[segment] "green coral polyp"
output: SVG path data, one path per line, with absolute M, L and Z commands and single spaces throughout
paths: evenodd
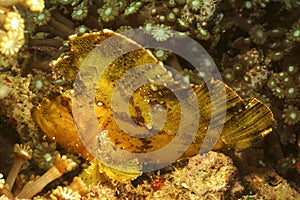
M 41 13 L 39 13 L 35 15 L 33 19 L 34 23 L 38 25 L 39 26 L 46 25 L 51 19 L 51 15 L 49 11 L 45 10 Z
M 113 8 L 109 7 L 104 10 L 104 14 L 107 16 L 111 15 L 112 11 L 112 9 Z
M 206 41 L 210 38 L 210 33 L 206 30 L 201 27 L 197 29 L 196 32 L 196 36 L 199 40 L 203 40 Z
M 87 32 L 89 31 L 87 30 L 89 30 L 86 26 L 82 25 L 80 26 L 75 29 L 75 33 L 78 34 L 83 34 Z
M 298 29 L 293 32 L 293 36 L 297 38 L 300 37 L 300 29 Z
M 124 12 L 125 17 L 126 16 L 131 15 L 136 13 L 142 5 L 142 2 L 133 2 L 129 5 L 130 6 L 126 8 Z
M 88 13 L 88 9 L 86 7 L 82 6 L 79 6 L 75 8 L 72 14 L 72 19 L 81 21 L 86 18 Z
M 264 27 L 261 25 L 256 25 L 249 31 L 249 35 L 250 37 L 252 42 L 256 44 L 261 45 L 265 43 L 267 38 Z
M 116 19 L 117 15 L 118 17 L 119 15 L 120 8 L 118 3 L 116 2 L 114 3 L 110 3 L 106 4 L 100 9 L 98 11 L 101 20 L 107 23 Z
M 296 24 L 298 25 L 293 26 L 287 34 L 287 39 L 292 41 L 295 42 L 300 42 L 300 25 Z
M 169 0 L 168 2 L 168 6 L 171 7 L 175 7 L 176 5 L 176 4 L 175 0 Z
M 157 59 L 161 61 L 165 61 L 168 57 L 168 53 L 165 51 L 161 49 L 155 49 L 154 54 Z
M 283 109 L 283 111 L 282 118 L 283 118 L 285 123 L 289 125 L 294 125 L 300 121 L 300 113 L 299 109 L 295 106 L 291 105 L 288 105 L 287 107 Z
M 253 4 L 249 1 L 246 1 L 244 4 L 245 8 L 250 10 L 251 9 L 253 8 Z
M 57 1 L 63 5 L 68 5 L 72 3 L 72 0 L 59 0 Z
M 200 10 L 202 8 L 203 2 L 200 0 L 189 0 L 187 3 L 187 4 L 191 10 L 196 11 Z
M 158 41 L 165 41 L 171 37 L 173 36 L 173 34 L 171 30 L 169 30 L 169 27 L 162 25 L 160 25 L 156 27 L 151 30 L 151 34 L 154 39 Z
M 180 27 L 185 28 L 187 29 L 189 26 L 189 24 L 186 19 L 180 18 L 178 19 L 177 20 L 177 21 Z
M 176 21 L 176 17 L 174 13 L 169 13 L 167 17 L 167 19 L 169 22 L 173 22 Z
M 275 91 L 275 93 L 279 94 L 277 95 L 281 95 L 283 93 L 281 89 L 279 88 L 277 88 L 273 91 Z M 281 96 L 279 96 L 279 97 L 280 97 Z

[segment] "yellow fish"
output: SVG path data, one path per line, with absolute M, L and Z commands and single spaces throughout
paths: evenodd
M 89 53 L 96 47 L 101 47 L 101 42 L 114 36 L 113 53 L 124 47 L 133 46 L 136 50 L 129 52 L 116 59 L 107 67 L 98 81 L 95 93 L 94 108 L 95 115 L 102 130 L 105 130 L 105 138 L 120 149 L 135 153 L 144 153 L 155 152 L 171 142 L 176 136 L 181 124 L 182 106 L 176 95 L 168 87 L 161 84 L 152 83 L 143 85 L 134 91 L 129 101 L 128 109 L 133 122 L 139 126 L 147 128 L 140 130 L 154 129 L 158 130 L 156 134 L 146 137 L 150 133 L 141 131 L 139 138 L 127 133 L 120 128 L 120 123 L 129 129 L 131 125 L 126 120 L 125 116 L 114 114 L 112 110 L 112 99 L 114 90 L 117 86 L 118 80 L 132 69 L 146 64 L 153 63 L 146 67 L 149 77 L 155 79 L 158 72 L 165 82 L 173 81 L 172 77 L 162 64 L 147 50 L 123 36 L 108 30 L 101 31 L 80 36 L 70 36 L 70 43 L 71 49 L 70 54 L 53 62 L 54 72 L 63 76 L 67 80 L 73 83 L 82 64 Z M 221 81 L 212 79 L 209 84 L 213 92 L 211 92 L 205 84 L 191 86 L 195 94 L 200 118 L 192 125 L 197 127 L 195 136 L 190 144 L 178 159 L 188 158 L 199 153 L 208 130 L 212 137 L 219 136 L 212 145 L 214 150 L 235 148 L 242 149 L 250 147 L 271 132 L 271 126 L 274 121 L 273 115 L 269 108 L 253 97 L 244 102 L 239 95 Z M 79 155 L 91 161 L 95 158 L 86 148 L 80 139 L 74 121 L 72 113 L 72 89 L 62 94 L 51 97 L 45 98 L 33 113 L 35 121 L 47 136 L 59 144 L 68 151 Z M 121 173 L 119 169 L 106 168 L 101 164 L 97 165 L 100 171 L 105 173 L 110 177 L 118 180 L 135 179 L 139 174 L 140 168 L 135 168 L 133 163 L 132 174 Z M 157 128 L 153 122 L 153 117 L 151 113 L 152 105 L 157 105 L 165 110 L 165 123 Z M 81 111 L 82 118 L 80 126 L 89 127 L 89 115 Z M 186 115 L 185 122 L 194 122 L 197 117 L 191 109 Z M 224 107 L 219 96 L 225 90 L 226 102 Z M 166 159 L 171 155 L 168 153 L 160 155 L 160 159 Z M 224 124 L 218 117 L 226 112 Z M 187 88 L 179 88 L 175 90 L 181 92 Z M 91 83 L 83 83 L 85 87 L 89 87 Z M 122 91 L 117 97 L 122 99 Z M 96 59 L 106 59 L 100 56 Z M 154 122 L 160 122 L 160 117 Z M 154 64 L 156 69 L 151 71 Z M 98 142 L 92 142 L 95 146 Z M 131 85 L 130 80 L 127 84 Z M 217 107 L 213 108 L 212 104 Z M 95 138 L 92 134 L 91 138 Z

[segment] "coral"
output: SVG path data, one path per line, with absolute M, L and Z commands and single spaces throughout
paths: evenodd
M 156 49 L 153 51 L 153 55 L 160 61 L 163 61 L 167 60 L 167 59 L 169 55 L 170 54 L 166 51 L 161 49 Z
M 31 11 L 35 12 L 39 12 L 43 10 L 44 6 L 44 0 L 19 0 L 13 1 L 5 0 L 0 2 L 0 6 L 6 6 L 4 7 L 0 7 L 0 25 L 3 26 L 4 30 L 0 29 L 0 52 L 4 55 L 8 57 L 12 56 L 17 53 L 22 46 L 24 42 L 24 20 L 21 16 L 18 11 L 13 5 L 20 5 L 27 6 Z
M 63 5 L 68 5 L 72 3 L 72 0 L 58 0 L 58 4 L 59 3 Z
M 300 42 L 300 21 L 299 21 L 295 24 L 294 24 L 286 35 L 287 35 L 287 39 L 288 39 L 294 42 Z
M 56 154 L 58 154 L 58 152 L 56 150 L 56 145 L 55 143 L 51 143 L 43 142 L 37 145 L 36 145 L 32 155 L 33 159 L 37 164 L 40 169 L 46 170 L 50 168 L 53 164 Z
M 136 1 L 138 2 L 134 2 L 130 3 L 130 4 L 129 6 L 125 8 L 124 13 L 125 16 L 131 15 L 136 13 L 141 7 L 143 5 L 142 2 Z
M 24 41 L 24 36 L 22 35 L 20 35 L 16 32 L 7 32 L 7 34 L 1 38 L 0 49 L 1 47 L 1 53 L 7 56 L 11 56 L 18 52 L 22 45 L 23 45 Z
M 4 28 L 8 31 L 22 33 L 24 30 L 24 21 L 20 14 L 18 12 L 14 11 L 15 12 L 10 12 L 6 13 L 6 16 L 4 22 Z M 20 33 L 19 35 L 21 35 Z
M 116 192 L 116 190 L 104 185 L 98 185 L 93 187 L 92 187 L 88 193 L 81 198 L 84 200 L 102 199 L 105 200 L 116 200 L 118 199 L 115 194 Z
M 83 25 L 76 27 L 75 32 L 75 34 L 81 35 L 88 32 L 89 30 L 89 28 Z
M 72 181 L 68 187 L 70 189 L 73 191 L 76 191 L 77 192 L 82 196 L 88 193 L 89 192 L 89 188 L 88 187 L 80 177 L 74 177 Z
M 246 176 L 246 181 L 250 183 L 250 188 L 255 192 L 257 192 L 257 195 L 264 198 L 269 199 L 276 199 L 280 200 L 291 199 L 298 199 L 300 198 L 300 194 L 288 184 L 286 180 L 285 180 L 272 170 L 268 169 L 260 169 L 253 173 L 252 173 Z
M 155 26 L 151 29 L 150 33 L 153 38 L 158 41 L 165 41 L 172 37 L 173 36 L 173 32 L 170 30 L 169 29 L 171 28 L 162 24 L 160 25 Z
M 198 11 L 202 8 L 203 2 L 204 1 L 198 0 L 188 0 L 187 2 L 187 6 L 193 11 Z
M 61 78 L 54 81 L 50 81 L 51 69 L 47 63 L 59 56 L 70 55 L 67 38 L 74 33 L 81 35 L 93 31 L 99 31 L 106 28 L 121 32 L 130 28 L 146 28 L 146 32 L 150 34 L 154 27 L 163 26 L 171 30 L 181 31 L 181 33 L 168 37 L 169 42 L 174 37 L 179 38 L 183 35 L 187 35 L 196 40 L 206 49 L 218 66 L 224 82 L 235 90 L 242 98 L 249 99 L 255 97 L 270 107 L 276 120 L 273 130 L 263 142 L 253 148 L 264 149 L 258 165 L 266 165 L 275 169 L 292 185 L 299 188 L 299 145 L 299 135 L 300 123 L 296 116 L 299 111 L 300 86 L 299 53 L 299 27 L 300 5 L 298 0 L 271 1 L 265 0 L 221 0 L 179 0 L 157 1 L 142 0 L 137 2 L 122 0 L 117 2 L 108 0 L 101 1 L 87 0 L 52 0 L 45 2 L 45 9 L 41 15 L 35 15 L 32 11 L 42 12 L 42 6 L 32 6 L 31 10 L 21 6 L 31 7 L 30 2 L 34 5 L 44 5 L 41 0 L 2 0 L 0 10 L 0 44 L 2 48 L 0 58 L 0 93 L 1 121 L 1 128 L 11 126 L 14 131 L 8 134 L 19 142 L 29 145 L 33 148 L 43 146 L 45 141 L 41 132 L 32 119 L 31 112 L 42 100 L 45 95 L 56 95 L 63 92 L 71 87 L 68 81 Z M 105 192 L 112 199 L 121 193 L 120 197 L 145 198 L 152 192 L 155 187 L 158 193 L 160 185 L 171 182 L 167 176 L 151 177 L 147 174 L 142 174 L 144 178 L 154 180 L 149 185 L 143 185 L 144 191 L 139 193 L 135 190 L 142 188 L 133 186 L 128 183 L 119 184 L 119 189 L 107 187 L 103 185 L 95 186 L 87 197 L 91 199 L 98 196 L 105 197 Z M 168 52 L 168 58 L 162 61 L 169 66 L 173 66 L 184 75 L 184 79 L 187 83 L 198 84 L 203 83 L 203 78 L 215 73 L 208 67 L 198 71 L 174 54 Z M 53 160 L 53 148 L 46 148 L 40 151 L 34 150 L 39 156 L 33 156 L 33 163 L 27 161 L 21 183 L 15 182 L 16 191 L 23 187 L 23 183 L 40 173 L 36 159 L 45 164 L 44 169 L 49 168 Z M 248 187 L 240 199 L 263 199 L 269 197 L 260 190 L 251 190 L 251 194 L 245 194 L 250 191 Z M 100 10 L 106 6 L 113 4 L 115 11 L 108 9 L 107 13 L 111 20 L 103 21 Z M 46 194 L 41 194 L 35 199 L 47 199 L 51 190 L 58 185 L 48 187 Z M 8 129 L 3 129 L 1 133 L 1 142 L 7 144 L 8 136 L 2 134 Z M 267 191 L 267 186 L 270 182 L 263 181 L 263 190 Z M 1 150 L 1 155 L 9 154 L 4 146 Z M 63 181 L 69 181 L 72 175 L 60 178 Z M 91 164 L 81 159 L 83 166 Z M 1 172 L 7 174 L 6 167 L 2 167 Z M 76 155 L 71 155 L 75 160 L 80 158 Z M 199 66 L 204 66 L 205 62 L 200 61 Z M 55 68 L 53 76 L 59 75 Z M 248 167 L 243 165 L 243 170 L 247 171 Z M 9 198 L 3 194 L 0 198 Z M 14 29 L 13 33 L 6 29 Z M 44 158 L 49 153 L 51 157 Z M 63 133 L 64 137 L 70 133 Z M 244 173 L 237 176 L 243 177 Z M 189 190 L 180 186 L 185 191 Z
M 285 123 L 289 125 L 293 125 L 299 122 L 300 122 L 300 113 L 299 109 L 295 106 L 291 105 L 289 105 L 283 109 L 283 111 L 282 118 L 283 118 Z
M 230 159 L 223 154 L 214 152 L 210 152 L 203 156 L 198 155 L 190 159 L 188 165 L 181 169 L 177 169 L 166 181 L 163 186 L 152 194 L 152 199 L 228 199 L 233 198 L 234 194 L 228 194 L 229 189 L 234 186 L 236 182 L 235 178 L 237 170 Z M 243 188 L 237 193 L 242 193 Z
M 233 69 L 229 68 L 225 69 L 223 72 L 223 76 L 225 80 L 226 78 L 226 80 L 230 81 L 234 80 L 235 76 L 235 73 Z
M 193 84 L 199 84 L 203 83 L 203 77 L 199 76 L 201 75 L 192 70 L 184 69 L 182 73 L 186 80 L 186 82 Z
M 188 0 L 182 10 L 182 17 L 190 23 L 197 22 L 202 25 L 206 25 L 207 23 L 211 18 L 213 16 L 218 4 L 221 1 L 215 0 L 203 0 L 205 1 L 197 0 Z
M 171 12 L 167 15 L 166 20 L 169 22 L 175 22 L 177 19 L 176 15 L 172 12 Z
M 37 13 L 35 14 L 33 20 L 33 22 L 39 26 L 41 26 L 45 25 L 51 20 L 51 16 L 50 11 L 46 10 L 41 11 L 43 12 Z
M 80 4 L 80 5 L 74 8 L 72 14 L 71 13 L 72 19 L 81 21 L 85 19 L 86 18 L 88 14 L 88 10 L 87 6 L 83 5 L 85 4 Z
M 120 26 L 116 31 L 116 32 L 121 33 L 126 31 L 134 29 L 130 26 Z
M 35 70 L 29 86 L 30 90 L 34 92 L 37 96 L 41 97 L 43 95 L 47 93 L 50 87 L 50 83 L 49 79 L 48 74 L 45 73 L 41 71 L 37 71 Z
M 244 75 L 244 79 L 247 84 L 252 88 L 261 87 L 263 82 L 267 80 L 268 76 L 268 72 L 265 66 L 258 66 L 260 65 L 256 66 L 256 67 L 251 69 Z
M 60 22 L 63 20 L 57 20 L 55 16 L 52 16 L 52 15 L 51 11 L 47 10 L 44 10 L 40 13 L 36 13 L 34 16 L 34 20 L 33 20 L 36 25 L 41 27 L 41 30 L 49 32 L 54 35 L 59 34 L 60 37 L 66 38 L 73 33 L 74 33 L 74 30 L 64 24 L 69 22 L 67 21 Z
M 3 0 L 0 2 L 0 6 L 9 6 L 20 5 L 28 7 L 31 11 L 35 12 L 39 12 L 43 10 L 44 8 L 44 1 L 42 0 L 12 0 L 14 1 L 8 0 Z
M 10 89 L 6 81 L 1 81 L 0 86 L 0 99 L 3 99 L 8 96 L 11 91 L 11 87 Z
M 13 151 L 15 155 L 16 156 L 12 167 L 9 173 L 6 181 L 10 188 L 12 188 L 16 179 L 17 175 L 18 175 L 21 168 L 24 162 L 31 159 L 32 157 L 32 150 L 29 146 L 21 144 L 15 144 L 13 150 Z
M 32 137 L 37 130 L 36 124 L 33 121 L 31 117 L 31 110 L 34 106 L 31 100 L 35 98 L 34 92 L 30 91 L 29 87 L 32 75 L 28 75 L 28 77 L 14 76 L 7 75 L 0 73 L 0 79 L 5 85 L 6 91 L 11 91 L 6 94 L 6 96 L 1 100 L 3 112 L 5 112 L 7 116 L 15 120 L 16 120 L 16 129 L 20 135 L 25 134 L 28 136 L 24 137 L 24 142 L 31 141 Z M 27 130 L 31 133 L 28 135 Z
M 44 0 L 25 0 L 25 5 L 28 6 L 31 11 L 36 12 L 41 12 L 44 8 Z
M 208 31 L 201 27 L 200 26 L 197 30 L 196 28 L 195 34 L 197 39 L 206 41 L 207 40 L 210 38 L 210 33 Z
M 278 73 L 273 73 L 268 81 L 268 86 L 276 97 L 281 98 L 293 99 L 297 99 L 299 97 L 299 93 L 298 93 L 300 85 L 296 83 L 298 82 L 298 80 L 294 78 L 293 73 L 292 71 L 292 74 L 285 72 L 280 72 Z M 289 69 L 292 70 L 293 70 L 293 67 Z
M 117 2 L 111 2 L 103 5 L 98 11 L 100 18 L 101 21 L 106 22 L 106 23 L 116 19 L 118 17 L 120 9 L 119 3 Z
M 14 199 L 13 195 L 10 191 L 10 188 L 8 184 L 6 184 L 2 173 L 0 173 L 0 199 L 5 199 L 9 200 L 10 199 Z
M 256 25 L 254 26 L 253 26 L 249 32 L 249 33 L 251 40 L 253 43 L 261 45 L 265 43 L 267 38 L 267 35 L 266 35 L 264 27 L 261 25 Z
M 32 181 L 28 182 L 17 196 L 19 198 L 27 198 L 27 199 L 31 198 L 37 194 L 39 192 L 48 184 L 54 180 L 60 177 L 64 174 L 74 169 L 77 165 L 72 160 L 68 159 L 65 155 L 61 156 L 60 154 L 57 154 L 54 161 L 54 165 L 46 172 L 40 177 Z
M 280 61 L 284 56 L 284 52 L 280 51 L 275 51 L 269 50 L 267 54 L 268 57 L 273 61 Z
M 59 186 L 51 192 L 50 197 L 51 200 L 79 200 L 81 199 L 81 195 L 76 191 L 74 191 L 66 187 Z

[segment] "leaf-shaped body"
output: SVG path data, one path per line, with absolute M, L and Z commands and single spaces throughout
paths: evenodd
M 110 31 L 104 31 L 70 38 L 71 50 L 70 55 L 53 63 L 55 69 L 61 73 L 66 80 L 73 82 L 84 60 L 95 47 L 102 48 L 101 43 L 104 40 L 113 36 L 112 47 L 107 55 L 100 54 L 96 59 L 103 60 L 112 57 L 125 48 L 131 48 L 136 49 L 116 58 L 103 72 L 96 84 L 95 99 L 86 101 L 92 104 L 100 128 L 104 130 L 106 139 L 119 148 L 134 153 L 144 153 L 153 152 L 160 149 L 171 142 L 176 137 L 182 118 L 181 102 L 173 92 L 185 92 L 188 86 L 178 84 L 162 64 L 157 61 L 149 51 L 144 49 L 131 40 Z M 206 85 L 191 85 L 196 95 L 198 103 L 191 106 L 187 111 L 185 121 L 198 128 L 192 143 L 188 146 L 181 159 L 190 157 L 198 154 L 208 130 L 213 139 L 218 137 L 210 146 L 214 149 L 247 148 L 272 131 L 270 127 L 274 120 L 271 111 L 259 101 L 253 98 L 245 102 L 230 88 L 219 80 L 212 80 Z M 67 149 L 76 152 L 86 158 L 91 160 L 91 156 L 80 141 L 72 119 L 72 105 L 71 98 L 63 105 L 60 96 L 50 100 L 45 100 L 34 113 L 35 120 L 49 138 L 55 138 L 56 142 Z M 83 120 L 79 126 L 89 129 L 89 114 L 82 110 L 80 114 Z M 131 91 L 137 80 L 145 76 L 151 81 Z M 153 108 L 165 110 L 165 115 L 155 118 Z M 136 135 L 132 135 L 122 129 L 133 130 L 136 126 L 143 127 Z M 94 83 L 91 78 L 91 82 L 87 81 L 83 82 L 77 87 L 90 88 Z M 106 171 L 112 177 L 118 179 L 118 175 L 114 176 L 110 168 Z M 200 119 L 194 114 L 193 109 L 199 109 Z M 220 119 L 221 113 L 226 113 L 225 121 Z M 97 142 L 90 140 L 91 145 L 95 145 L 92 149 L 96 149 Z M 161 155 L 160 159 L 167 158 L 170 154 Z M 91 68 L 91 73 L 97 73 L 97 69 Z M 127 92 L 131 94 L 130 98 L 126 100 Z M 221 91 L 225 91 L 225 97 L 221 96 Z M 125 79 L 121 78 L 127 74 L 131 74 Z M 113 104 L 112 99 L 116 99 L 117 104 Z M 87 136 L 92 139 L 97 136 L 92 135 Z M 126 175 L 122 174 L 122 180 L 126 179 Z M 186 146 L 184 138 L 181 145 Z M 188 103 L 190 98 L 187 94 L 186 98 Z M 128 175 L 131 179 L 136 176 Z M 187 133 L 190 127 L 186 127 Z M 135 73 L 130 73 L 132 69 Z

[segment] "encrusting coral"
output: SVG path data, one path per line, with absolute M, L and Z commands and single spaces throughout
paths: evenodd
M 182 169 L 178 169 L 173 172 L 162 185 L 159 189 L 152 194 L 152 199 L 233 199 L 241 195 L 243 191 L 244 187 L 238 187 L 239 183 L 234 179 L 237 174 L 237 170 L 230 158 L 220 153 L 214 152 L 210 152 L 203 156 L 198 155 L 190 159 L 188 164 Z

